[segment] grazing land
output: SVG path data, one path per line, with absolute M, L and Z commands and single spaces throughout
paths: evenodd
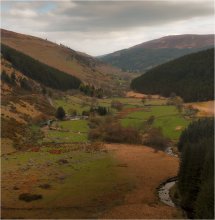
M 41 148 L 35 148 L 28 151 L 15 153 L 10 155 L 6 155 L 2 157 L 2 166 L 3 170 L 2 175 L 2 217 L 7 218 L 70 218 L 90 218 L 97 217 L 101 211 L 120 202 L 125 192 L 132 187 L 130 182 L 116 171 L 117 161 L 103 147 L 86 145 L 70 145 L 45 146 Z M 19 196 L 24 193 L 41 195 L 42 199 L 29 202 L 19 200 Z
M 171 157 L 162 152 L 157 152 L 150 148 L 142 146 L 138 146 L 114 144 L 103 147 L 100 145 L 96 146 L 84 145 L 65 145 L 50 145 L 39 148 L 34 148 L 28 151 L 15 153 L 10 155 L 4 155 L 2 158 L 2 166 L 3 170 L 2 177 L 2 208 L 2 216 L 5 218 L 33 218 L 37 217 L 44 218 L 98 218 L 132 218 L 136 217 L 155 218 L 161 216 L 164 218 L 176 218 L 179 214 L 177 209 L 166 206 L 160 202 L 156 194 L 156 188 L 160 182 L 169 177 L 176 175 L 178 167 L 178 159 L 175 157 Z M 19 200 L 19 196 L 24 193 L 41 195 L 42 199 L 29 202 Z
M 53 123 L 52 127 L 50 128 L 47 127 L 43 128 L 44 134 L 45 134 L 44 141 L 45 142 L 61 142 L 59 143 L 66 142 L 86 142 L 87 140 L 87 135 L 89 128 L 86 120 L 78 120 L 76 121 L 62 121 Z
M 166 106 L 150 106 L 144 107 L 144 108 L 126 115 L 121 121 L 124 126 L 133 126 L 140 127 L 143 122 L 147 120 L 150 116 L 154 116 L 155 118 L 153 125 L 155 127 L 160 127 L 162 130 L 165 136 L 171 139 L 177 139 L 180 135 L 182 130 L 189 124 L 189 120 L 185 119 L 182 115 L 178 113 L 176 107 L 172 106 L 168 106 L 164 105 Z

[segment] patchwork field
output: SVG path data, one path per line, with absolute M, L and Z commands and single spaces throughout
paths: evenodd
M 178 165 L 178 159 L 148 147 L 135 145 L 90 143 L 88 139 L 89 125 L 89 120 L 78 119 L 80 120 L 71 120 L 55 121 L 49 126 L 40 126 L 33 123 L 30 127 L 35 143 L 29 150 L 18 151 L 14 152 L 13 148 L 3 149 L 2 162 L 2 218 L 56 218 L 116 218 L 181 218 L 180 212 L 175 208 L 169 207 L 161 203 L 158 198 L 156 188 L 165 179 L 177 175 Z M 140 98 L 124 97 L 116 97 L 96 100 L 79 94 L 72 96 L 68 95 L 53 101 L 55 108 L 62 106 L 68 115 L 74 109 L 80 115 L 91 108 L 92 103 L 109 108 L 113 116 L 119 119 L 123 126 L 140 127 L 150 116 L 154 116 L 153 127 L 161 127 L 165 136 L 173 140 L 177 139 L 182 131 L 190 122 L 182 116 L 174 106 L 167 106 L 165 99 L 156 98 L 146 99 L 144 104 Z M 110 107 L 113 100 L 123 103 L 123 109 L 119 111 Z
M 124 108 L 143 107 L 143 104 L 141 99 L 130 97 L 117 97 L 101 99 L 95 99 L 81 95 L 79 94 L 80 95 L 68 96 L 59 99 L 55 99 L 53 103 L 56 108 L 60 106 L 64 108 L 64 110 L 68 113 L 70 109 L 76 110 L 78 114 L 80 114 L 84 111 L 85 111 L 89 110 L 92 104 L 96 104 L 105 107 L 109 107 L 112 113 L 116 113 L 116 111 L 115 110 L 111 108 L 111 102 L 114 101 L 118 101 L 122 103 Z M 155 99 L 146 99 L 144 104 L 147 105 L 164 105 L 166 104 L 166 100 L 157 98 L 158 99 L 153 98 Z

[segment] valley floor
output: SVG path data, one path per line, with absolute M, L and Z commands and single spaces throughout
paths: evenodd
M 147 147 L 133 145 L 117 144 L 108 144 L 107 147 L 111 152 L 114 152 L 114 156 L 122 165 L 120 169 L 120 173 L 127 176 L 134 181 L 135 187 L 132 191 L 126 194 L 123 203 L 119 205 L 114 207 L 106 212 L 102 217 L 109 219 L 154 219 L 168 219 L 179 218 L 181 217 L 179 211 L 175 208 L 165 205 L 159 201 L 158 197 L 156 193 L 156 188 L 162 181 L 167 179 L 170 177 L 177 175 L 178 165 L 178 158 L 169 156 L 163 152 L 159 151 L 155 151 L 154 149 Z
M 155 188 L 164 180 L 170 177 L 177 175 L 178 165 L 178 158 L 169 156 L 163 152 L 157 151 L 149 147 L 132 145 L 116 144 L 106 144 L 104 149 L 93 151 L 80 148 L 63 147 L 62 149 L 53 149 L 49 147 L 42 149 L 34 149 L 31 151 L 6 155 L 2 159 L 2 167 L 4 171 L 2 174 L 2 218 L 73 218 L 156 218 L 164 218 L 168 219 L 177 218 L 179 213 L 177 209 L 167 206 L 160 202 Z M 30 202 L 21 201 L 18 198 L 21 193 L 41 194 L 44 198 Z M 49 184 L 50 188 L 43 188 L 44 184 Z

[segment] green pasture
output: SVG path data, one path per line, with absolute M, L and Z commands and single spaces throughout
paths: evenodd
M 52 125 L 55 126 L 57 126 L 55 127 L 62 130 L 47 130 L 45 133 L 45 137 L 43 141 L 46 142 L 54 141 L 57 142 L 86 142 L 88 139 L 88 131 L 89 129 L 87 120 L 77 120 L 73 121 L 62 121 L 56 122 Z
M 46 142 L 53 142 L 53 141 L 57 143 L 58 141 L 59 143 L 66 142 L 86 142 L 88 139 L 87 134 L 80 133 L 76 133 L 63 131 L 58 131 L 50 130 L 46 135 L 46 136 L 43 141 Z
M 128 114 L 125 118 L 121 119 L 121 122 L 123 126 L 140 127 L 141 124 L 145 121 L 151 116 L 154 116 L 155 118 L 153 125 L 155 127 L 160 127 L 162 130 L 164 135 L 172 139 L 178 139 L 183 129 L 186 128 L 189 123 L 189 121 L 185 119 L 184 118 L 177 110 L 174 106 L 150 106 L 152 107 L 148 107 L 143 110 L 135 112 Z
M 88 122 L 87 120 L 76 120 L 72 121 L 72 120 L 70 121 L 62 121 L 58 122 L 59 126 L 63 128 L 64 129 L 68 129 L 72 131 L 81 132 L 87 132 L 89 131 Z
M 79 115 L 80 114 L 84 111 L 88 111 L 89 110 L 92 103 L 92 99 L 93 98 L 82 95 L 78 94 L 80 95 L 68 96 L 64 97 L 60 99 L 55 99 L 54 101 L 54 105 L 56 108 L 60 106 L 64 108 L 64 110 L 68 113 L 68 109 L 73 109 L 77 111 Z M 122 97 L 115 97 L 111 98 L 101 99 L 96 99 L 97 104 L 104 107 L 109 107 L 112 113 L 116 113 L 116 111 L 115 110 L 111 108 L 111 104 L 112 100 L 121 102 L 124 106 L 124 108 L 143 107 L 145 106 L 143 105 L 162 105 L 166 104 L 166 100 L 158 99 L 146 99 L 145 103 L 143 104 L 141 99 Z
M 69 96 L 68 98 L 58 99 L 54 100 L 54 105 L 56 108 L 61 106 L 62 107 L 63 107 L 67 114 L 70 109 L 76 110 L 78 114 L 82 114 L 83 111 L 88 111 L 90 108 L 90 104 L 87 102 L 86 101 L 74 96 Z

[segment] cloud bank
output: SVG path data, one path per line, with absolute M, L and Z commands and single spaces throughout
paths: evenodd
M 144 41 L 167 35 L 191 33 L 198 34 L 206 34 L 213 33 L 214 21 L 213 23 L 214 13 L 214 6 L 213 1 L 203 1 L 199 0 L 193 1 L 174 0 L 164 1 L 154 1 L 149 1 L 3 1 L 1 7 L 2 15 L 2 20 L 1 27 L 7 29 L 12 30 L 17 32 L 29 34 L 49 39 L 58 43 L 62 43 L 67 45 L 74 49 L 88 53 L 92 55 L 99 55 L 111 52 L 117 50 L 129 47 Z

